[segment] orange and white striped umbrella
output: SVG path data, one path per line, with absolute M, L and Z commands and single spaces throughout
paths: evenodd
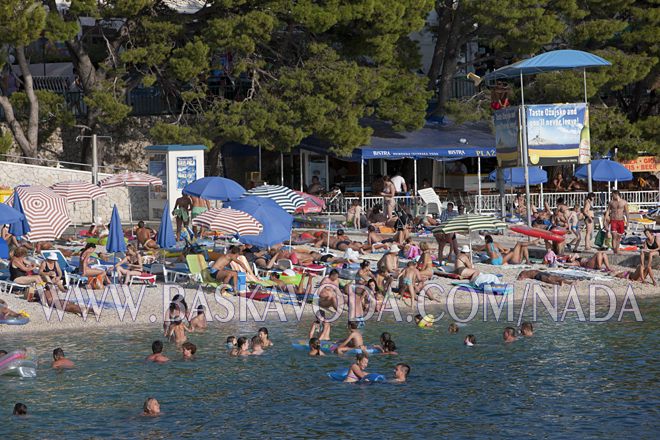
M 263 229 L 263 225 L 253 217 L 247 213 L 229 208 L 217 208 L 205 212 L 192 220 L 193 225 L 204 227 L 212 231 L 224 232 L 229 234 L 250 235 L 259 235 Z
M 161 179 L 157 177 L 148 174 L 136 172 L 124 172 L 126 173 L 121 173 L 110 176 L 100 181 L 99 186 L 103 188 L 109 188 L 125 186 L 134 187 L 141 187 L 153 185 L 162 185 L 163 183 Z
M 90 182 L 86 182 L 77 180 L 68 181 L 60 182 L 50 187 L 55 193 L 65 198 L 68 203 L 73 203 L 92 200 L 108 195 L 102 189 Z
M 32 242 L 45 241 L 51 241 L 60 237 L 71 223 L 67 210 L 67 200 L 47 187 L 35 185 L 36 186 L 21 186 L 16 188 L 14 192 L 18 192 L 24 212 L 30 227 L 30 231 L 25 238 Z M 13 195 L 5 202 L 13 206 L 14 196 Z

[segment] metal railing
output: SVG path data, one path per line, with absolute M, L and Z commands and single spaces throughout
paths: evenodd
M 467 211 L 491 214 L 500 212 L 501 206 L 501 199 L 499 195 L 489 195 L 475 195 L 465 196 L 459 199 L 454 197 L 440 201 L 466 204 Z M 660 191 L 620 191 L 620 196 L 630 204 L 645 210 L 660 206 Z M 588 192 L 572 192 L 568 193 L 543 193 L 543 201 L 551 208 L 555 208 L 560 197 L 564 197 L 564 203 L 571 207 L 576 205 L 583 206 Z M 345 197 L 341 196 L 330 203 L 330 198 L 323 198 L 326 202 L 326 212 L 333 214 L 345 214 L 354 200 L 360 201 L 360 196 Z M 608 192 L 595 192 L 594 208 L 602 209 L 606 207 L 609 200 Z M 377 205 L 383 206 L 383 197 L 365 196 L 363 208 L 366 211 Z M 399 196 L 395 198 L 397 204 L 402 203 L 413 206 L 416 201 L 419 207 L 425 205 L 420 198 Z M 541 196 L 539 192 L 530 194 L 532 204 L 541 209 Z M 515 194 L 505 194 L 505 203 L 508 208 L 513 205 Z

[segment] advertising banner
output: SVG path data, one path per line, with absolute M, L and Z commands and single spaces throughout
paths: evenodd
M 521 143 L 520 118 L 520 111 L 519 107 L 508 107 L 494 112 L 494 119 L 496 143 L 496 154 L 499 167 L 517 167 L 522 165 Z
M 621 162 L 628 170 L 634 173 L 637 172 L 644 172 L 653 173 L 660 172 L 660 158 L 653 156 L 643 156 L 633 160 Z
M 585 164 L 590 162 L 590 144 L 588 110 L 585 103 L 571 104 L 531 105 L 526 107 L 527 140 L 530 165 L 550 166 L 568 164 Z

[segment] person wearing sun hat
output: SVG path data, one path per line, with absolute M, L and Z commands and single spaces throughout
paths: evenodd
M 458 275 L 462 279 L 466 279 L 473 280 L 481 273 L 474 268 L 471 257 L 471 250 L 468 245 L 464 245 L 460 248 L 460 252 L 457 257 L 455 262 L 454 273 Z
M 66 292 L 62 282 L 63 274 L 58 262 L 58 255 L 54 252 L 50 252 L 45 254 L 45 260 L 41 264 L 39 270 L 39 274 L 45 283 L 49 282 L 58 287 L 59 291 Z

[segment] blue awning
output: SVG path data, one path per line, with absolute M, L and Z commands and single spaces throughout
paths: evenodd
M 420 159 L 424 158 L 437 159 L 471 157 L 496 157 L 495 146 L 495 138 L 486 124 L 480 123 L 466 124 L 459 126 L 451 125 L 428 124 L 423 128 L 413 132 L 395 132 L 390 125 L 381 121 L 368 120 L 366 124 L 374 130 L 370 143 L 353 151 L 351 156 L 346 157 L 334 155 L 331 151 L 331 145 L 315 137 L 305 138 L 299 148 L 323 155 L 328 154 L 349 161 L 357 161 L 371 159 L 387 159 L 394 160 L 407 158 L 414 159 Z
M 486 81 L 504 78 L 518 77 L 520 74 L 527 75 L 560 70 L 570 70 L 594 67 L 611 66 L 610 62 L 596 55 L 587 52 L 576 50 L 557 50 L 544 53 L 512 64 L 501 68 L 487 74 L 483 79 Z

